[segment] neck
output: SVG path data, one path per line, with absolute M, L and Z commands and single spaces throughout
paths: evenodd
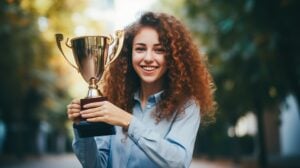
M 163 86 L 162 88 L 162 83 L 148 84 L 142 82 L 141 84 L 140 97 L 142 102 L 142 106 L 144 106 L 146 103 L 149 96 L 154 94 L 162 90 Z

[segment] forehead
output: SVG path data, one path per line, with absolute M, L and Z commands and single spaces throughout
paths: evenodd
M 154 28 L 148 27 L 144 27 L 140 29 L 134 38 L 133 42 L 134 44 L 137 43 L 151 44 L 155 44 L 159 43 L 159 36 L 157 32 Z

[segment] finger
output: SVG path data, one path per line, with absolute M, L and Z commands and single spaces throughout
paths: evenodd
M 89 113 L 82 114 L 80 115 L 84 118 L 89 118 L 100 117 L 104 116 L 103 113 L 102 113 L 99 111 L 91 113 Z
M 80 116 L 80 113 L 75 113 L 71 114 L 72 117 L 76 118 Z
M 78 109 L 79 110 L 81 108 L 80 105 L 76 104 L 69 104 L 68 106 L 67 104 L 67 109 Z
M 89 122 L 105 122 L 107 118 L 108 117 L 103 116 L 101 117 L 96 117 L 85 119 Z
M 78 119 L 77 118 L 81 115 L 79 113 L 76 113 L 72 114 L 68 114 L 68 118 L 72 120 Z
M 80 109 L 69 109 L 68 112 L 70 114 L 75 114 L 76 113 L 80 114 Z
M 102 108 L 101 107 L 97 107 L 95 108 L 91 108 L 84 110 L 80 111 L 81 114 L 86 114 L 98 112 L 102 111 Z
M 74 104 L 79 104 L 80 106 L 80 99 L 73 99 L 71 103 Z
M 78 104 L 71 104 L 71 108 L 74 109 L 80 109 L 82 107 Z

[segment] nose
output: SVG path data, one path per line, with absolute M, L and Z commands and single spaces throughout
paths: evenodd
M 148 50 L 145 55 L 144 60 L 146 62 L 152 62 L 153 61 L 153 57 L 152 52 L 151 50 Z

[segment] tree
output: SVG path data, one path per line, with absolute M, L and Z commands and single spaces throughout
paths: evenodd
M 254 111 L 258 119 L 259 160 L 262 167 L 267 166 L 267 155 L 264 143 L 263 112 L 270 107 L 277 106 L 284 101 L 287 95 L 291 94 L 295 95 L 299 105 L 300 99 L 300 59 L 298 55 L 300 47 L 299 38 L 300 23 L 297 21 L 299 2 L 295 0 L 285 1 L 278 0 L 272 1 L 264 0 L 258 1 L 250 0 L 238 1 L 240 0 L 229 1 L 211 0 L 207 1 L 191 0 L 178 1 L 184 6 L 176 9 L 177 12 L 189 26 L 195 35 L 202 43 L 204 48 L 204 52 L 208 55 L 209 61 L 212 65 L 212 71 L 217 87 L 216 97 L 222 114 L 222 118 L 235 125 L 238 118 L 246 112 L 250 111 Z
M 80 1 L 76 2 L 76 8 L 70 0 L 58 1 L 50 1 L 9 0 L 0 2 L 0 51 L 1 55 L 0 60 L 0 75 L 1 81 L 0 94 L 0 112 L 3 119 L 7 126 L 6 153 L 16 154 L 21 157 L 27 153 L 35 153 L 36 149 L 35 138 L 38 131 L 40 122 L 44 120 L 49 122 L 54 130 L 65 130 L 65 121 L 66 123 L 65 109 L 66 101 L 68 101 L 67 84 L 62 84 L 61 80 L 68 72 L 59 64 L 53 49 L 55 45 L 54 40 L 54 31 L 72 30 L 72 20 L 69 19 L 73 11 L 84 7 L 84 1 Z

